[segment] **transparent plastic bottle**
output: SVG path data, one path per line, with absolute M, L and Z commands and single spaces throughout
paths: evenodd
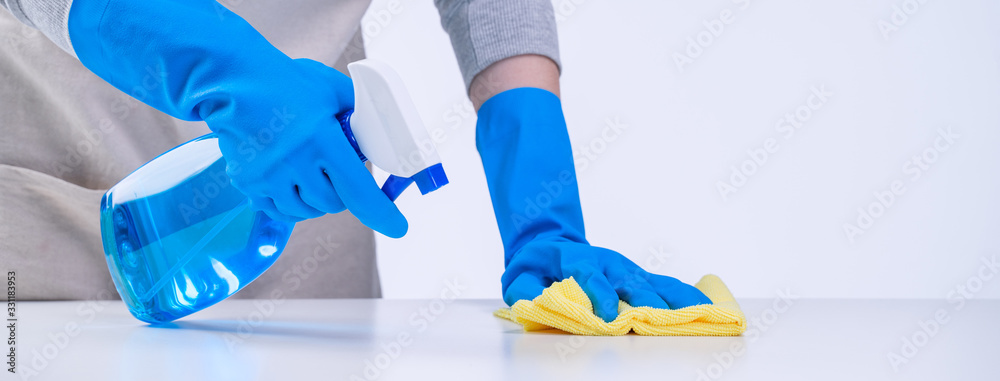
M 201 310 L 227 298 L 250 283 L 271 266 L 284 248 L 295 224 L 273 220 L 261 212 L 251 211 L 247 197 L 231 185 L 215 134 L 208 134 L 181 145 L 155 158 L 129 175 L 106 193 L 101 206 L 101 229 L 106 259 L 117 290 L 133 315 L 143 321 L 154 323 L 168 322 Z M 354 84 L 356 99 L 354 110 L 338 115 L 341 128 L 361 162 L 369 161 L 390 174 L 381 189 L 390 200 L 395 200 L 410 184 L 415 184 L 423 195 L 448 184 L 448 180 L 434 146 L 399 76 L 386 64 L 366 59 L 348 65 Z
M 106 193 L 101 205 L 101 228 L 107 262 L 117 290 L 133 315 L 143 321 L 153 323 L 167 322 L 193 313 L 225 299 L 241 289 L 269 268 L 284 249 L 294 224 L 273 220 L 263 213 L 250 210 L 247 197 L 232 186 L 225 172 L 225 164 L 213 133 L 193 140 L 164 153 L 129 175 Z

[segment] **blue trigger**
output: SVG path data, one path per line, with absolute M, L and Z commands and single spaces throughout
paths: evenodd
M 391 201 L 395 201 L 398 197 L 410 184 L 414 182 L 413 178 L 401 177 L 394 175 L 390 175 L 381 188 L 381 189 Z
M 415 181 L 422 194 L 426 194 L 448 184 L 448 180 L 441 164 L 436 164 L 424 169 L 410 177 L 403 177 L 394 175 L 390 175 L 381 188 L 388 198 L 393 201 L 411 184 Z M 336 117 L 337 118 L 348 141 L 362 162 L 366 162 L 367 158 L 361 150 L 351 129 L 350 120 L 353 110 L 350 110 Z
M 402 177 L 391 174 L 381 188 L 388 198 L 393 201 L 411 184 L 415 182 L 422 194 L 427 194 L 449 183 L 441 162 L 428 167 L 422 170 L 411 177 Z
M 350 118 L 353 113 L 353 110 L 349 110 L 339 115 L 338 114 L 337 118 L 341 125 L 343 131 L 348 141 L 359 157 L 362 162 L 366 162 L 367 160 L 366 156 L 362 152 L 351 129 Z

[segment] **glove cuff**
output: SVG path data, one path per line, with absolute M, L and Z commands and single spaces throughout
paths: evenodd
M 517 88 L 497 94 L 484 103 L 478 114 L 476 141 L 485 171 L 496 218 L 505 248 L 505 264 L 526 243 L 536 239 L 551 239 L 586 243 L 583 220 L 571 146 L 559 98 L 551 92 L 536 88 Z

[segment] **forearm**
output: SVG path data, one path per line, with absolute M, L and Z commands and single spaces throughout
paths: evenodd
M 449 35 L 466 88 L 477 109 L 489 98 L 503 91 L 519 87 L 539 87 L 558 94 L 559 55 L 557 29 L 551 0 L 434 0 L 440 13 L 442 26 Z
M 520 55 L 501 60 L 481 71 L 471 82 L 469 95 L 479 116 L 476 142 L 487 176 L 488 187 L 505 248 L 506 264 L 513 253 L 532 239 L 548 236 L 556 236 L 573 241 L 584 242 L 582 217 L 571 211 L 580 209 L 575 175 L 572 165 L 572 155 L 559 97 L 559 71 L 554 61 L 541 55 Z M 531 199 L 545 194 L 548 206 L 566 213 L 546 214 L 530 217 L 533 210 Z M 551 231 L 541 232 L 540 226 L 548 227 Z
M 484 102 L 495 95 L 507 90 L 523 87 L 534 87 L 549 91 L 559 97 L 559 68 L 553 60 L 544 56 L 532 54 L 527 54 L 506 58 L 491 65 L 477 74 L 473 79 L 469 89 L 469 96 L 477 112 Z

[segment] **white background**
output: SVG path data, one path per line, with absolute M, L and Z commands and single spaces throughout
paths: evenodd
M 773 297 L 779 288 L 803 297 L 846 298 L 947 298 L 961 284 L 977 289 L 974 298 L 1000 298 L 1000 279 L 981 261 L 1000 254 L 1000 26 L 1000 4 L 994 1 L 891 1 L 851 0 L 831 2 L 777 1 L 663 1 L 555 0 L 562 60 L 563 103 L 577 160 L 588 237 L 593 244 L 615 249 L 655 271 L 692 283 L 708 272 L 722 276 L 737 297 Z M 411 189 L 396 202 L 411 222 L 408 235 L 396 241 L 380 235 L 377 242 L 384 294 L 388 298 L 435 298 L 448 278 L 468 286 L 462 298 L 499 298 L 503 255 L 480 161 L 474 145 L 475 116 L 466 97 L 452 49 L 431 1 L 401 1 L 396 8 L 375 0 L 363 23 L 369 56 L 391 63 L 402 75 L 428 128 L 444 130 L 446 140 L 438 146 L 452 184 L 425 197 Z M 878 201 L 872 192 L 888 190 L 897 179 L 907 189 L 861 234 L 849 239 L 843 224 L 857 224 L 858 210 Z M 778 146 L 737 191 L 724 198 L 717 187 L 771 137 Z M 777 121 L 806 103 L 813 86 L 834 93 L 789 137 L 775 127 Z M 928 151 L 934 161 L 918 178 L 903 169 L 909 160 Z M 945 151 L 933 149 L 938 130 L 950 127 L 958 137 Z M 680 69 L 675 61 L 700 35 L 704 48 Z M 705 25 L 726 9 L 733 14 L 717 37 Z M 603 134 L 609 119 L 624 127 L 619 134 Z M 899 29 L 885 34 L 879 28 L 880 20 Z M 901 7 L 893 25 L 894 6 Z

